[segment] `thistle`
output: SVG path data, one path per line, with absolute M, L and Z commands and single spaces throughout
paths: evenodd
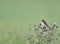
M 48 25 L 48 24 L 44 19 L 40 21 L 42 22 L 38 25 L 34 25 L 34 33 L 36 34 L 36 38 L 38 38 L 33 40 L 32 39 L 34 36 L 35 35 L 31 36 L 29 35 L 27 40 L 31 41 L 30 42 L 30 44 L 46 44 L 44 43 L 49 44 L 53 44 L 50 42 L 53 42 L 51 41 L 56 39 L 54 39 L 53 38 L 54 32 L 56 27 L 57 29 L 58 27 L 56 23 L 54 23 L 50 25 Z M 57 41 L 59 39 L 57 38 L 56 38 Z M 60 34 L 58 34 L 59 35 L 60 37 Z M 34 43 L 31 43 L 32 42 Z

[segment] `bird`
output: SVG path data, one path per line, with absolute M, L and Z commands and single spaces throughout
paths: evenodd
M 46 29 L 46 27 L 49 27 L 45 20 L 43 20 L 45 19 L 41 20 L 40 27 L 41 25 L 42 29 Z
M 42 21 L 48 28 L 48 25 L 44 19 Z

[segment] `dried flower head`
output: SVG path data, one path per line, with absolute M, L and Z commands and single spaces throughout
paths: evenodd
M 45 35 L 44 38 L 48 38 L 48 35 Z
M 57 24 L 55 23 L 54 23 L 51 25 L 52 29 L 58 28 Z
M 45 32 L 47 32 L 47 29 L 43 29 L 42 31 Z
M 38 40 L 36 38 L 33 42 L 34 44 L 38 44 Z
M 43 33 L 41 32 L 37 32 L 37 36 L 42 38 L 43 37 Z
M 32 35 L 28 34 L 30 35 L 26 36 L 27 40 L 29 40 L 34 36 Z
M 53 35 L 53 31 L 50 31 L 49 29 L 48 33 L 49 35 Z
M 40 24 L 39 26 L 38 24 L 38 28 L 41 28 Z
M 47 37 L 47 41 L 50 42 L 52 41 L 52 37 Z

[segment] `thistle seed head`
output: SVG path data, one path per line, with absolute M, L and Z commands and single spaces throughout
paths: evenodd
M 49 42 L 53 41 L 52 40 L 52 37 L 48 37 L 47 40 Z
M 48 38 L 48 35 L 45 35 L 44 38 Z
M 38 40 L 36 38 L 33 42 L 34 44 L 38 44 Z
M 30 35 L 26 36 L 27 40 L 29 40 L 34 36 L 32 35 L 28 34 Z
M 50 31 L 49 29 L 48 33 L 49 35 L 53 35 L 53 31 Z

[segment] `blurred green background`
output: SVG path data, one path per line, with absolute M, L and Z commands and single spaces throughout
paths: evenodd
M 26 44 L 26 42 L 24 36 L 26 35 L 27 32 L 27 33 L 30 26 L 28 25 L 31 24 L 34 25 L 34 24 L 39 24 L 42 19 L 45 19 L 50 25 L 51 23 L 56 22 L 58 24 L 58 26 L 60 26 L 60 0 L 0 0 L 0 30 L 4 30 L 4 31 L 13 31 L 16 30 L 17 34 L 20 35 L 20 44 Z M 59 29 L 58 32 L 60 31 Z M 60 28 L 59 28 L 60 29 Z

